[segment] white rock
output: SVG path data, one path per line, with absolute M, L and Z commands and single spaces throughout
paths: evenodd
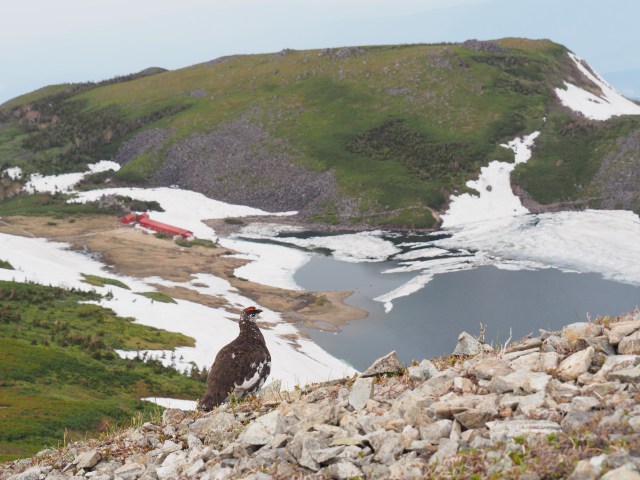
M 601 477 L 601 480 L 640 480 L 640 474 L 632 463 L 627 463 L 618 468 L 610 471 Z
M 249 424 L 241 433 L 238 438 L 238 442 L 250 445 L 265 445 L 271 442 L 278 429 L 278 426 L 282 420 L 282 415 L 279 410 L 276 409 L 258 418 Z
M 358 377 L 351 388 L 348 401 L 350 405 L 357 410 L 363 409 L 366 405 L 368 400 L 373 397 L 374 389 L 373 378 L 366 378 Z
M 560 431 L 560 425 L 555 422 L 547 420 L 519 419 L 513 420 L 493 421 L 486 424 L 489 429 L 490 438 L 493 442 L 504 441 L 520 436 L 531 437 L 546 436 L 552 433 L 556 433 Z
M 363 476 L 362 471 L 350 462 L 346 461 L 343 461 L 336 463 L 329 466 L 329 474 L 331 478 L 339 480 L 355 478 L 359 478 Z
M 542 372 L 533 372 L 521 369 L 513 372 L 507 375 L 493 377 L 488 387 L 490 391 L 498 393 L 503 393 L 511 391 L 515 392 L 522 391 L 526 393 L 533 393 L 545 390 L 552 376 Z
M 545 391 L 541 391 L 534 394 L 529 395 L 521 397 L 518 406 L 519 411 L 520 411 L 528 417 L 532 416 L 536 410 L 542 407 L 545 403 Z
M 564 359 L 559 365 L 557 371 L 558 377 L 565 381 L 571 380 L 575 379 L 587 371 L 591 365 L 595 352 L 593 347 L 589 346 L 588 348 L 577 352 Z
M 454 350 L 453 355 L 476 355 L 484 351 L 483 344 L 470 334 L 466 332 L 462 332 L 458 337 L 456 346 Z
M 562 330 L 562 334 L 571 344 L 577 340 L 582 337 L 595 337 L 601 335 L 602 331 L 602 326 L 593 323 L 585 322 L 577 322 L 565 326 Z
M 623 338 L 635 332 L 640 329 L 640 321 L 627 321 L 616 323 L 611 325 L 610 329 L 606 332 L 608 337 L 609 343 L 613 345 L 618 345 Z
M 78 455 L 74 461 L 78 469 L 85 469 L 85 470 L 93 468 L 101 459 L 101 454 L 95 449 L 93 449 L 82 453 Z
M 618 354 L 640 354 L 640 332 L 637 331 L 621 339 L 618 345 Z
M 410 379 L 419 381 L 428 379 L 438 374 L 439 373 L 437 369 L 433 363 L 428 360 L 423 360 L 416 366 L 412 366 L 408 367 L 408 374 Z

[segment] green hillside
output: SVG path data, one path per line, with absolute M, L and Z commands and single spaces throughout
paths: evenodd
M 193 345 L 193 338 L 133 323 L 130 319 L 118 317 L 111 311 L 96 305 L 80 303 L 100 298 L 96 294 L 30 284 L 0 281 L 0 436 L 0 461 L 30 455 L 48 446 L 55 446 L 112 429 L 138 415 L 144 418 L 160 410 L 139 399 L 149 396 L 198 398 L 203 388 L 200 372 L 195 372 L 192 378 L 164 366 L 159 361 L 123 360 L 115 353 L 113 349 L 170 349 L 184 345 Z
M 179 185 L 218 199 L 272 210 L 299 209 L 306 219 L 346 225 L 381 225 L 393 227 L 434 227 L 432 212 L 445 209 L 450 194 L 459 189 L 492 159 L 510 159 L 510 154 L 498 144 L 535 130 L 542 130 L 531 163 L 517 169 L 516 181 L 541 203 L 588 200 L 589 205 L 597 206 L 604 189 L 589 185 L 597 175 L 603 156 L 616 147 L 616 141 L 640 128 L 637 117 L 601 122 L 586 121 L 559 105 L 553 90 L 567 81 L 592 89 L 569 58 L 565 47 L 547 40 L 504 39 L 490 42 L 470 41 L 459 44 L 376 46 L 232 56 L 174 71 L 163 71 L 100 83 L 48 87 L 0 106 L 0 169 L 18 165 L 28 172 L 52 173 L 79 170 L 92 161 L 113 157 L 124 166 L 110 183 L 145 185 Z M 107 178 L 104 174 L 94 180 L 97 186 Z

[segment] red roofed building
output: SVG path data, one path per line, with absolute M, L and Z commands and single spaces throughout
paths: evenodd
M 185 239 L 189 237 L 193 237 L 193 233 L 194 232 L 150 219 L 148 214 L 144 213 L 139 215 L 131 214 L 126 215 L 120 219 L 121 223 L 126 224 L 130 224 L 137 221 L 143 227 L 150 229 L 159 233 L 176 236 L 179 236 Z

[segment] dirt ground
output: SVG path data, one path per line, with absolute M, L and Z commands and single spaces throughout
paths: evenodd
M 111 272 L 141 278 L 156 276 L 173 282 L 190 282 L 196 273 L 212 274 L 224 278 L 243 295 L 263 306 L 281 314 L 283 319 L 296 325 L 337 332 L 344 323 L 366 317 L 367 313 L 343 302 L 351 293 L 342 291 L 322 292 L 293 291 L 262 285 L 235 277 L 234 270 L 245 264 L 246 260 L 230 257 L 237 252 L 222 248 L 181 247 L 172 240 L 161 239 L 129 226 L 122 226 L 115 216 L 101 215 L 83 216 L 65 218 L 18 216 L 0 218 L 0 232 L 14 235 L 44 238 L 69 243 L 73 249 L 90 253 L 99 257 Z M 175 298 L 187 300 L 218 308 L 224 308 L 233 313 L 239 313 L 236 308 L 228 304 L 222 296 L 205 295 L 188 288 L 172 288 L 156 285 L 159 290 Z

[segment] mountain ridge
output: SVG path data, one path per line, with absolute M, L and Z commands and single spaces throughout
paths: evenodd
M 0 105 L 0 170 L 18 165 L 26 171 L 47 173 L 77 170 L 98 159 L 115 158 L 123 167 L 117 174 L 95 177 L 94 184 L 104 187 L 107 180 L 120 185 L 181 186 L 220 200 L 271 210 L 299 210 L 303 220 L 344 227 L 433 228 L 450 195 L 467 190 L 466 181 L 476 177 L 481 167 L 491 160 L 511 160 L 513 155 L 498 145 L 535 130 L 542 131 L 529 164 L 516 167 L 512 182 L 541 205 L 640 210 L 640 192 L 634 190 L 621 200 L 613 186 L 623 174 L 638 172 L 639 156 L 627 149 L 622 160 L 601 168 L 640 127 L 639 116 L 616 117 L 603 121 L 593 121 L 561 104 L 555 91 L 567 82 L 597 97 L 603 92 L 570 57 L 568 48 L 550 41 L 507 38 L 493 41 L 472 40 L 455 44 L 348 47 L 305 51 L 286 50 L 270 54 L 234 55 L 180 69 L 83 86 L 56 86 Z

